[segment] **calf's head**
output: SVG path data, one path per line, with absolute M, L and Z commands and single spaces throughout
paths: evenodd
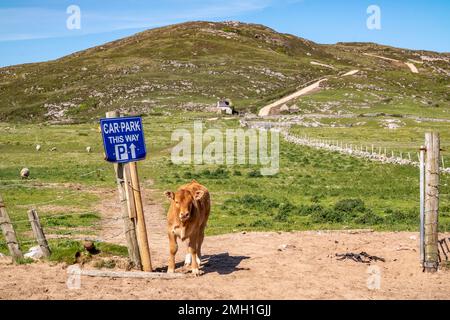
M 194 191 L 196 192 L 191 192 L 187 190 L 178 190 L 177 192 L 167 191 L 165 193 L 166 197 L 172 202 L 173 202 L 173 206 L 177 215 L 181 222 L 185 222 L 189 220 L 192 216 L 194 211 L 193 209 L 198 206 L 198 202 L 204 195 L 204 191 L 200 190 Z

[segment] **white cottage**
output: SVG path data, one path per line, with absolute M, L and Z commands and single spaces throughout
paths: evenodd
M 231 101 L 229 100 L 221 100 L 217 102 L 217 113 L 222 114 L 227 114 L 232 115 L 234 112 L 234 108 Z

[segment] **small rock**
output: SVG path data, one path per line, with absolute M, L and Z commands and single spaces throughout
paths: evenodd
M 284 244 L 282 246 L 281 244 L 278 248 L 278 251 L 283 251 L 287 249 L 294 249 L 295 247 L 294 245 Z
M 417 237 L 413 235 L 414 236 L 410 236 L 409 239 L 413 240 L 417 240 Z
M 24 255 L 25 258 L 31 258 L 36 260 L 41 259 L 44 255 L 40 247 L 41 246 L 34 246 L 36 247 L 31 247 L 27 253 L 25 254 Z
M 100 252 L 99 251 L 95 246 L 95 244 L 91 241 L 85 241 L 83 245 L 84 245 L 84 247 L 88 252 L 92 254 L 96 254 Z
M 57 150 L 56 147 L 53 147 L 49 150 L 53 152 Z
M 23 168 L 20 173 L 21 178 L 24 179 L 28 179 L 28 178 L 30 174 L 30 170 L 27 168 Z
M 299 107 L 295 104 L 293 105 L 289 108 L 289 111 L 292 113 L 298 112 L 299 111 Z
M 280 111 L 282 113 L 289 112 L 289 107 L 285 104 L 281 106 Z

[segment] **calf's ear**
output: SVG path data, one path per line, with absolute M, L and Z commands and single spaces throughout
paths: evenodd
M 198 201 L 198 200 L 202 199 L 204 195 L 204 191 L 202 190 L 197 190 L 194 195 L 194 199 Z
M 165 191 L 164 194 L 168 199 L 173 200 L 174 200 L 174 192 L 170 191 Z

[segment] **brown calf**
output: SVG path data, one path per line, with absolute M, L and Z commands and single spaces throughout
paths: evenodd
M 166 191 L 165 194 L 171 201 L 167 216 L 168 224 L 168 233 L 170 248 L 170 254 L 168 264 L 168 272 L 173 273 L 175 269 L 175 256 L 178 249 L 177 239 L 179 238 L 183 241 L 187 240 L 188 250 L 186 257 L 185 264 L 191 264 L 193 274 L 200 275 L 199 267 L 201 256 L 201 248 L 204 237 L 204 232 L 210 212 L 210 196 L 207 188 L 198 183 L 194 179 L 191 183 L 181 186 L 175 193 L 171 191 Z

